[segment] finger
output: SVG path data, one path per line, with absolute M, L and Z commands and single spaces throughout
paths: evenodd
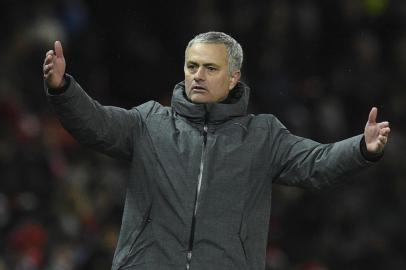
M 57 57 L 63 57 L 63 50 L 62 45 L 60 41 L 55 41 L 55 45 L 54 43 L 55 49 L 55 53 Z
M 54 51 L 53 50 L 49 50 L 48 52 L 47 50 L 46 56 L 50 55 L 54 55 Z
M 51 63 L 47 65 L 44 65 L 44 70 L 43 68 L 44 72 L 44 73 L 48 73 L 53 67 L 53 63 Z
M 48 64 L 52 62 L 53 56 L 51 55 L 49 55 L 45 57 L 44 61 L 44 65 Z
M 384 128 L 389 127 L 389 122 L 387 121 L 383 121 L 385 122 L 381 122 L 377 125 L 381 128 Z
M 390 128 L 388 127 L 384 128 L 383 127 L 380 131 L 380 135 L 387 136 L 388 136 L 388 135 L 390 132 Z
M 53 73 L 53 70 L 50 70 L 46 73 L 44 73 L 44 79 L 48 79 Z
M 375 107 L 373 107 L 370 112 L 369 115 L 368 119 L 368 123 L 373 124 L 377 123 L 376 122 L 377 112 L 377 108 Z
M 379 140 L 382 144 L 386 144 L 387 143 L 387 139 L 389 139 L 385 136 L 379 135 L 378 140 L 379 138 Z

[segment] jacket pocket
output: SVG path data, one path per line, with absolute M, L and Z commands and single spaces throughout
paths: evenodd
M 140 227 L 138 234 L 136 234 L 134 238 L 128 251 L 127 258 L 131 253 L 132 255 L 135 246 L 137 242 L 137 241 L 145 230 L 148 225 L 151 221 L 151 220 L 152 219 L 148 218 L 144 220 L 143 221 Z
M 132 256 L 135 251 L 134 250 L 136 246 L 139 239 L 148 226 L 150 224 L 151 220 L 150 218 L 146 218 L 141 222 L 133 232 L 127 244 L 129 246 L 126 252 L 126 254 L 116 268 L 117 270 L 124 269 L 127 263 L 129 262 L 130 256 Z
M 247 258 L 246 248 L 244 242 L 244 241 L 241 236 L 242 235 L 238 234 L 238 237 L 242 251 L 244 255 L 245 262 L 247 263 L 248 257 Z

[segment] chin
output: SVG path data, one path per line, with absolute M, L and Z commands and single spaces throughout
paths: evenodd
M 191 99 L 192 102 L 197 104 L 201 104 L 210 103 L 210 101 L 204 99 L 194 98 L 196 99 Z
M 190 100 L 194 103 L 209 103 L 214 102 L 207 97 L 203 95 L 197 94 L 193 94 L 192 96 L 191 94 Z

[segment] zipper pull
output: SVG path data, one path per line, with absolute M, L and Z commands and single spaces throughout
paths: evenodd
M 192 256 L 192 251 L 188 251 L 187 256 L 186 270 L 189 270 L 190 266 L 190 264 Z
M 203 127 L 203 135 L 206 136 L 208 131 L 208 119 L 209 119 L 207 115 L 206 116 L 204 120 Z
M 204 144 L 206 144 L 207 140 L 208 126 L 206 123 L 203 128 L 203 136 Z

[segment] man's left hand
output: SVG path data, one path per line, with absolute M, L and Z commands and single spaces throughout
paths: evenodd
M 386 121 L 378 123 L 376 122 L 377 114 L 377 108 L 373 107 L 369 114 L 368 120 L 365 127 L 364 134 L 367 151 L 372 154 L 377 154 L 382 153 L 386 144 L 388 140 L 388 136 L 390 132 L 389 122 Z

